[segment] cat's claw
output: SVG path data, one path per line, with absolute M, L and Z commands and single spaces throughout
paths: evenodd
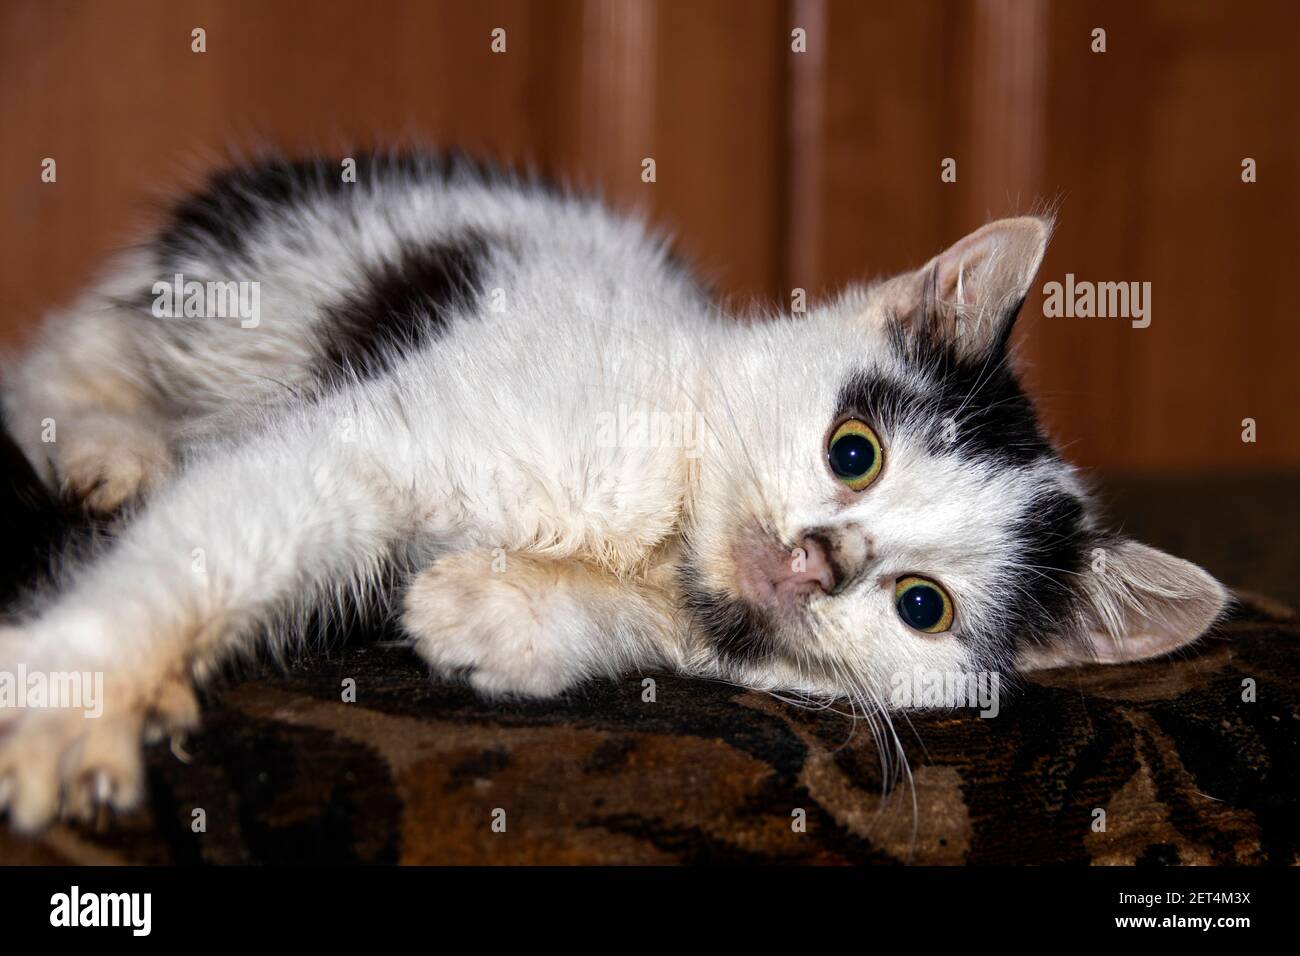
M 112 778 L 102 770 L 95 773 L 92 784 L 94 800 L 99 803 L 106 803 L 111 801 L 115 788 Z
M 95 717 L 76 707 L 20 708 L 0 734 L 0 812 L 7 811 L 11 827 L 22 832 L 36 832 L 60 815 L 87 821 L 104 806 L 123 813 L 140 804 L 145 792 L 143 748 L 147 727 L 179 732 L 197 725 L 197 703 L 190 687 L 176 678 L 144 684 L 115 675 L 105 680 L 101 714 Z
M 138 803 L 143 787 L 143 767 L 138 721 L 105 716 L 92 721 L 79 711 L 47 709 L 30 711 L 0 746 L 0 772 L 9 782 L 6 803 L 12 827 L 23 832 L 34 832 L 46 826 L 59 814 L 84 819 L 90 817 L 98 805 L 106 804 L 122 811 Z
M 60 815 L 81 820 L 92 820 L 101 808 L 118 808 L 118 795 L 121 790 L 116 775 L 101 767 L 83 774 L 67 786 L 60 809 Z

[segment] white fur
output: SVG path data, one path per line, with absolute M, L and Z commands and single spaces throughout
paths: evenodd
M 664 666 L 768 688 L 881 702 L 891 674 L 919 667 L 950 671 L 972 664 L 962 622 L 998 618 L 996 586 L 1010 524 L 1046 483 L 1071 479 L 1057 470 L 1000 471 L 933 454 L 908 430 L 884 435 L 888 467 L 869 492 L 849 497 L 825 466 L 825 435 L 842 381 L 857 369 L 903 379 L 914 374 L 889 350 L 882 324 L 889 288 L 855 291 L 808 319 L 741 324 L 716 313 L 638 223 L 612 216 L 596 205 L 457 174 L 449 181 L 384 182 L 298 208 L 248 237 L 249 257 L 233 261 L 218 248 L 181 264 L 188 278 L 261 281 L 262 322 L 251 330 L 234 321 L 149 319 L 116 304 L 159 278 L 149 251 L 128 254 L 73 308 L 53 316 L 34 349 L 7 373 L 6 424 L 46 480 L 98 494 L 87 502 L 106 511 L 139 494 L 147 501 L 107 554 L 68 573 L 60 598 L 19 628 L 0 634 L 0 667 L 103 669 L 113 690 L 103 723 L 91 728 L 63 711 L 0 712 L 10 731 L 0 744 L 0 784 L 17 826 L 40 827 L 60 804 L 81 812 L 99 798 L 127 807 L 140 798 L 139 736 L 193 726 L 196 715 L 188 685 L 266 639 L 298 639 L 297 617 L 347 591 L 365 598 L 399 575 L 404 625 L 414 647 L 440 673 L 465 675 L 485 693 L 556 694 L 586 678 Z M 310 329 L 375 264 L 394 257 L 403 244 L 456 236 L 470 228 L 492 240 L 482 286 L 504 294 L 499 313 L 488 302 L 379 378 L 312 396 Z M 686 540 L 707 583 L 734 592 L 736 538 L 757 523 L 788 546 L 809 526 L 835 527 L 875 542 L 871 568 L 848 594 L 814 596 L 787 635 L 789 651 L 752 665 L 727 665 L 682 610 L 677 571 Z M 927 636 L 907 628 L 894 610 L 893 581 L 910 572 L 942 580 L 959 608 L 953 633 Z M 601 422 L 638 413 L 706 423 L 704 447 L 605 441 Z M 957 272 L 963 300 L 979 293 L 965 265 Z M 40 440 L 45 420 L 57 422 L 57 441 Z

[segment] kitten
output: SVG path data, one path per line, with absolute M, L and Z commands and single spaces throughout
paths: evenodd
M 362 160 L 353 184 L 331 162 L 270 162 L 225 173 L 180 203 L 154 240 L 123 255 L 73 307 L 50 317 L 33 349 L 6 372 L 6 424 L 45 481 L 98 512 L 126 510 L 117 540 L 97 558 L 65 571 L 58 597 L 0 635 L 0 670 L 103 672 L 104 716 L 90 720 L 74 709 L 0 709 L 0 800 L 19 829 L 40 828 L 59 810 L 84 816 L 102 802 L 125 809 L 142 797 L 141 741 L 193 727 L 199 718 L 193 689 L 228 659 L 302 637 L 304 617 L 343 598 L 394 595 L 404 634 L 432 669 L 493 695 L 552 696 L 591 678 L 664 668 L 818 698 L 846 698 L 877 713 L 899 674 L 989 672 L 1155 657 L 1193 642 L 1224 608 L 1226 591 L 1200 568 L 1104 530 L 1077 475 L 1046 439 L 1008 361 L 1008 336 L 1047 245 L 1050 223 L 1033 217 L 987 224 L 914 272 L 846 292 L 807 315 L 744 324 L 721 314 L 654 236 L 597 205 L 455 160 L 396 154 Z M 168 291 L 252 282 L 257 295 L 221 300 Z

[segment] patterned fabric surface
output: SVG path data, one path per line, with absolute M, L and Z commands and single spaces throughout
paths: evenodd
M 919 712 L 897 721 L 912 777 L 884 789 L 880 756 L 867 723 L 827 710 L 814 711 L 724 685 L 656 675 L 650 703 L 641 677 L 596 685 L 559 703 L 501 706 L 479 700 L 464 688 L 431 683 L 419 662 L 405 650 L 374 644 L 313 655 L 230 687 L 211 700 L 203 731 L 184 743 L 185 763 L 164 743 L 149 751 L 151 807 L 130 817 L 56 829 L 33 841 L 0 831 L 0 861 L 11 863 L 671 863 L 911 863 L 1296 864 L 1300 718 L 1296 617 L 1286 606 L 1251 598 L 1196 653 L 1166 662 L 1043 673 L 1003 699 L 999 716 L 983 720 L 975 711 Z M 356 703 L 342 701 L 345 678 L 356 680 Z M 1243 680 L 1254 681 L 1255 701 L 1243 700 Z M 194 832 L 195 810 L 202 810 L 207 832 Z
M 594 685 L 557 702 L 507 705 L 484 702 L 462 687 L 433 683 L 412 652 L 357 635 L 279 668 L 266 668 L 211 695 L 201 731 L 179 746 L 184 762 L 164 742 L 148 751 L 150 805 L 129 817 L 56 827 L 36 839 L 15 836 L 0 822 L 0 863 L 795 863 L 983 863 L 1296 864 L 1300 839 L 1300 622 L 1286 603 L 1243 595 L 1240 609 L 1191 654 L 1143 664 L 1041 673 L 1002 698 L 999 716 L 983 720 L 975 710 L 916 712 L 895 721 L 912 773 L 898 782 L 885 772 L 869 724 L 830 710 L 811 710 L 728 685 L 656 675 L 652 703 L 639 676 Z M 1106 490 L 1127 531 L 1204 565 L 1231 586 L 1245 584 L 1300 605 L 1300 519 L 1294 478 L 1112 482 Z M 12 605 L 49 564 L 50 546 L 68 532 L 69 512 L 45 494 L 6 435 L 0 433 L 0 507 L 8 523 L 0 552 L 0 605 Z M 355 681 L 356 703 L 342 701 L 346 679 Z M 1255 700 L 1242 699 L 1250 680 Z

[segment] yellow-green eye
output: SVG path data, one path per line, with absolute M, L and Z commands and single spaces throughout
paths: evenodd
M 883 452 L 879 439 L 871 428 L 860 420 L 853 419 L 844 422 L 836 428 L 830 438 L 827 451 L 830 467 L 839 480 L 853 490 L 860 491 L 873 482 L 878 475 L 883 464 Z
M 895 595 L 897 610 L 903 621 L 911 627 L 926 633 L 943 633 L 951 628 L 954 615 L 953 603 L 945 590 L 933 580 L 917 576 L 906 576 L 897 581 Z

